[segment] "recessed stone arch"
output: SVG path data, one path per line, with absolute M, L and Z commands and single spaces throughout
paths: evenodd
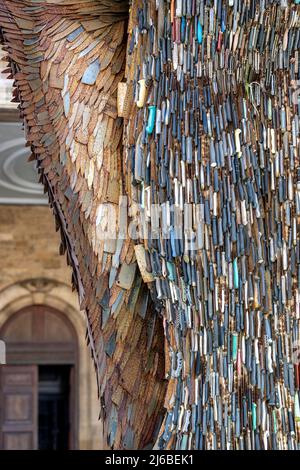
M 53 279 L 39 278 L 33 278 L 14 283 L 6 287 L 0 291 L 0 332 L 15 314 L 29 307 L 40 305 L 51 308 L 59 312 L 66 317 L 72 326 L 76 334 L 78 345 L 77 351 L 78 355 L 77 370 L 77 406 L 78 412 L 77 421 L 77 437 L 75 441 L 75 447 L 81 449 L 99 449 L 103 447 L 101 436 L 101 424 L 98 420 L 98 413 L 95 413 L 95 407 L 99 406 L 97 398 L 97 389 L 93 364 L 90 358 L 90 351 L 86 344 L 85 338 L 86 334 L 86 322 L 84 314 L 79 308 L 77 296 L 68 285 Z

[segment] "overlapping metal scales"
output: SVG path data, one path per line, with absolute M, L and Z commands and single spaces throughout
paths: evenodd
M 299 385 L 300 251 L 300 145 L 299 135 L 300 83 L 299 78 L 300 8 L 295 1 L 184 0 L 134 1 L 127 59 L 127 79 L 132 81 L 136 106 L 130 114 L 126 132 L 128 172 L 134 184 L 130 194 L 132 199 L 142 204 L 146 220 L 153 229 L 145 243 L 158 296 L 165 304 L 164 321 L 167 342 L 166 372 L 169 382 L 165 403 L 167 410 L 158 445 L 162 449 L 299 449 L 300 437 Z M 162 207 L 159 219 L 151 209 L 152 203 Z
M 299 386 L 300 251 L 299 66 L 299 1 L 275 0 L 134 0 L 130 3 L 127 47 L 125 41 L 124 6 L 123 2 L 51 0 L 42 2 L 2 0 L 0 8 L 2 32 L 17 85 L 29 141 L 40 166 L 59 224 L 83 307 L 87 310 L 89 336 L 95 361 L 108 445 L 115 448 L 139 448 L 151 442 L 157 433 L 163 404 L 166 410 L 156 446 L 164 449 L 299 449 L 300 433 Z M 118 206 L 119 195 L 127 195 L 131 218 L 137 226 L 138 240 L 122 239 L 102 241 L 100 229 L 110 224 L 109 210 Z M 164 336 L 157 312 L 160 307 Z M 169 381 L 166 391 L 164 377 Z

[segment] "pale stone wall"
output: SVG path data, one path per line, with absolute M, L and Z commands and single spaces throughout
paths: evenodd
M 29 278 L 43 277 L 57 280 L 66 283 L 70 283 L 71 277 L 71 270 L 67 265 L 65 257 L 59 255 L 60 234 L 55 232 L 55 221 L 50 209 L 42 206 L 12 206 L 0 205 L 0 289 L 16 281 Z
M 71 277 L 71 270 L 67 265 L 65 256 L 59 256 L 60 234 L 56 233 L 54 219 L 48 207 L 34 206 L 0 206 L 0 329 L 8 318 L 21 308 L 36 304 L 43 304 L 56 308 L 66 315 L 72 323 L 77 333 L 79 348 L 79 388 L 78 392 L 79 402 L 79 449 L 100 449 L 104 447 L 101 436 L 101 425 L 98 421 L 99 409 L 94 368 L 90 357 L 90 353 L 85 340 L 85 318 L 83 312 L 80 312 L 76 293 L 72 292 L 70 283 Z

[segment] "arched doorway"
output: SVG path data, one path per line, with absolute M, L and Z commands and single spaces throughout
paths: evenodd
M 2 396 L 0 401 L 3 405 L 0 411 L 0 449 L 70 449 L 76 447 L 77 423 L 77 406 L 76 385 L 78 372 L 77 361 L 77 337 L 74 327 L 65 315 L 59 311 L 51 307 L 43 305 L 33 305 L 22 309 L 11 316 L 4 324 L 0 331 L 0 337 L 6 342 L 7 365 L 0 369 L 0 392 Z

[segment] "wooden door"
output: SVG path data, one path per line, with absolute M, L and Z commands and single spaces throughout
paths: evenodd
M 37 431 L 38 427 L 37 422 L 38 390 L 38 370 L 37 366 L 0 366 L 0 449 L 9 450 L 34 450 L 38 448 L 37 437 Z
M 69 380 L 69 411 L 70 423 L 69 444 L 69 449 L 72 450 L 76 449 L 76 441 L 75 430 L 77 427 L 77 422 L 76 424 L 77 415 L 73 412 L 76 408 L 75 403 L 75 372 L 74 367 L 71 367 L 70 371 Z

